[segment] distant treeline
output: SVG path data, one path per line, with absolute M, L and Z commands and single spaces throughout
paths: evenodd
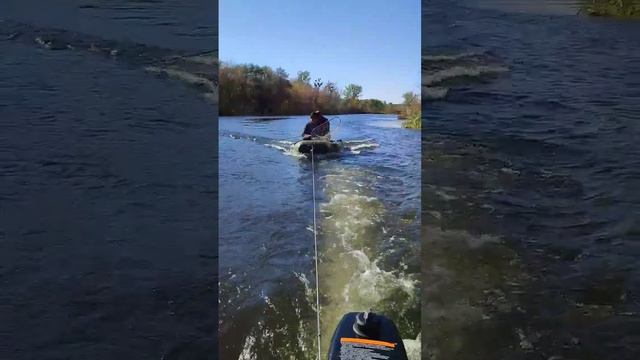
M 395 113 L 406 117 L 413 113 L 416 101 L 419 112 L 420 97 L 416 94 L 409 92 L 403 95 L 406 104 L 394 104 L 376 99 L 360 99 L 363 90 L 362 86 L 355 84 L 348 84 L 341 90 L 336 83 L 319 79 L 312 80 L 309 71 L 300 71 L 295 78 L 290 78 L 288 73 L 280 68 L 274 70 L 269 67 L 250 64 L 242 64 L 238 65 L 222 63 L 219 72 L 219 110 L 221 115 L 293 115 L 308 114 L 316 109 L 328 114 L 371 113 Z
M 627 17 L 640 18 L 640 0 L 583 0 L 582 10 L 589 15 L 596 16 L 606 16 Z

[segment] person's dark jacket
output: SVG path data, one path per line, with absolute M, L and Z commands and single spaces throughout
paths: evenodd
M 305 127 L 302 136 L 309 135 L 312 137 L 323 136 L 327 135 L 330 131 L 330 123 L 326 117 L 322 117 L 317 124 L 312 123 L 311 121 L 307 123 Z

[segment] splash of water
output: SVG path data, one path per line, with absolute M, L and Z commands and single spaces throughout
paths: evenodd
M 471 83 L 481 81 L 487 78 L 492 78 L 508 72 L 509 68 L 499 63 L 497 59 L 493 59 L 486 51 L 464 51 L 459 53 L 449 54 L 424 55 L 422 58 L 423 62 L 422 93 L 425 100 L 434 101 L 446 99 L 450 91 L 451 84 L 466 83 Z
M 367 193 L 367 186 L 360 186 L 373 177 L 354 169 L 343 168 L 323 177 L 326 202 L 321 205 L 321 218 L 322 240 L 320 275 L 320 291 L 323 297 L 322 316 L 322 333 L 325 334 L 323 348 L 327 347 L 330 334 L 342 316 L 348 312 L 374 310 L 389 316 L 397 323 L 402 334 L 410 345 L 412 359 L 420 359 L 419 346 L 415 347 L 416 335 L 406 324 L 408 311 L 419 308 L 419 285 L 418 274 L 404 273 L 402 264 L 396 269 L 383 269 L 381 264 L 387 254 L 379 250 L 381 244 L 390 240 L 393 236 L 383 231 L 386 212 L 381 200 Z M 419 330 L 419 323 L 414 327 Z

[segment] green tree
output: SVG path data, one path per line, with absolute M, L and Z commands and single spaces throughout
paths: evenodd
M 587 14 L 593 16 L 610 16 L 619 17 L 640 18 L 640 2 L 637 0 L 582 0 L 581 5 L 580 12 L 584 11 Z
M 339 91 L 336 84 L 333 82 L 329 82 L 325 85 L 324 90 L 327 91 L 329 95 L 337 95 L 339 98 Z
M 368 99 L 366 103 L 366 108 L 365 110 L 370 113 L 382 113 L 385 111 L 386 105 L 383 101 L 376 99 Z
M 300 71 L 299 70 L 298 75 L 296 80 L 302 83 L 306 84 L 310 84 L 310 81 L 311 79 L 309 71 Z
M 412 92 L 407 92 L 402 95 L 403 99 L 403 105 L 408 106 L 414 106 L 420 102 L 419 99 L 418 95 Z
M 279 67 L 276 70 L 276 75 L 284 79 L 288 79 L 289 75 L 283 68 Z
M 361 95 L 363 89 L 362 86 L 354 84 L 350 84 L 345 87 L 345 88 L 343 92 L 344 97 L 349 101 L 357 101 Z
M 403 124 L 405 127 L 412 128 L 421 128 L 421 107 L 420 99 L 418 95 L 412 92 L 407 92 L 402 95 L 403 99 L 403 106 L 400 112 L 400 118 L 404 119 Z
M 362 92 L 362 88 L 360 85 L 352 84 L 348 84 L 343 91 L 344 101 L 344 106 L 343 110 L 347 112 L 353 113 L 360 112 L 366 112 L 360 105 L 359 98 Z

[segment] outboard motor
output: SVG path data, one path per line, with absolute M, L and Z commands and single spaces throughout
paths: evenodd
M 352 313 L 345 314 L 337 327 L 333 335 L 328 356 L 328 360 L 376 360 L 380 359 L 393 360 L 407 360 L 407 356 L 405 348 L 399 333 L 394 323 L 389 319 L 381 315 L 370 312 Z

